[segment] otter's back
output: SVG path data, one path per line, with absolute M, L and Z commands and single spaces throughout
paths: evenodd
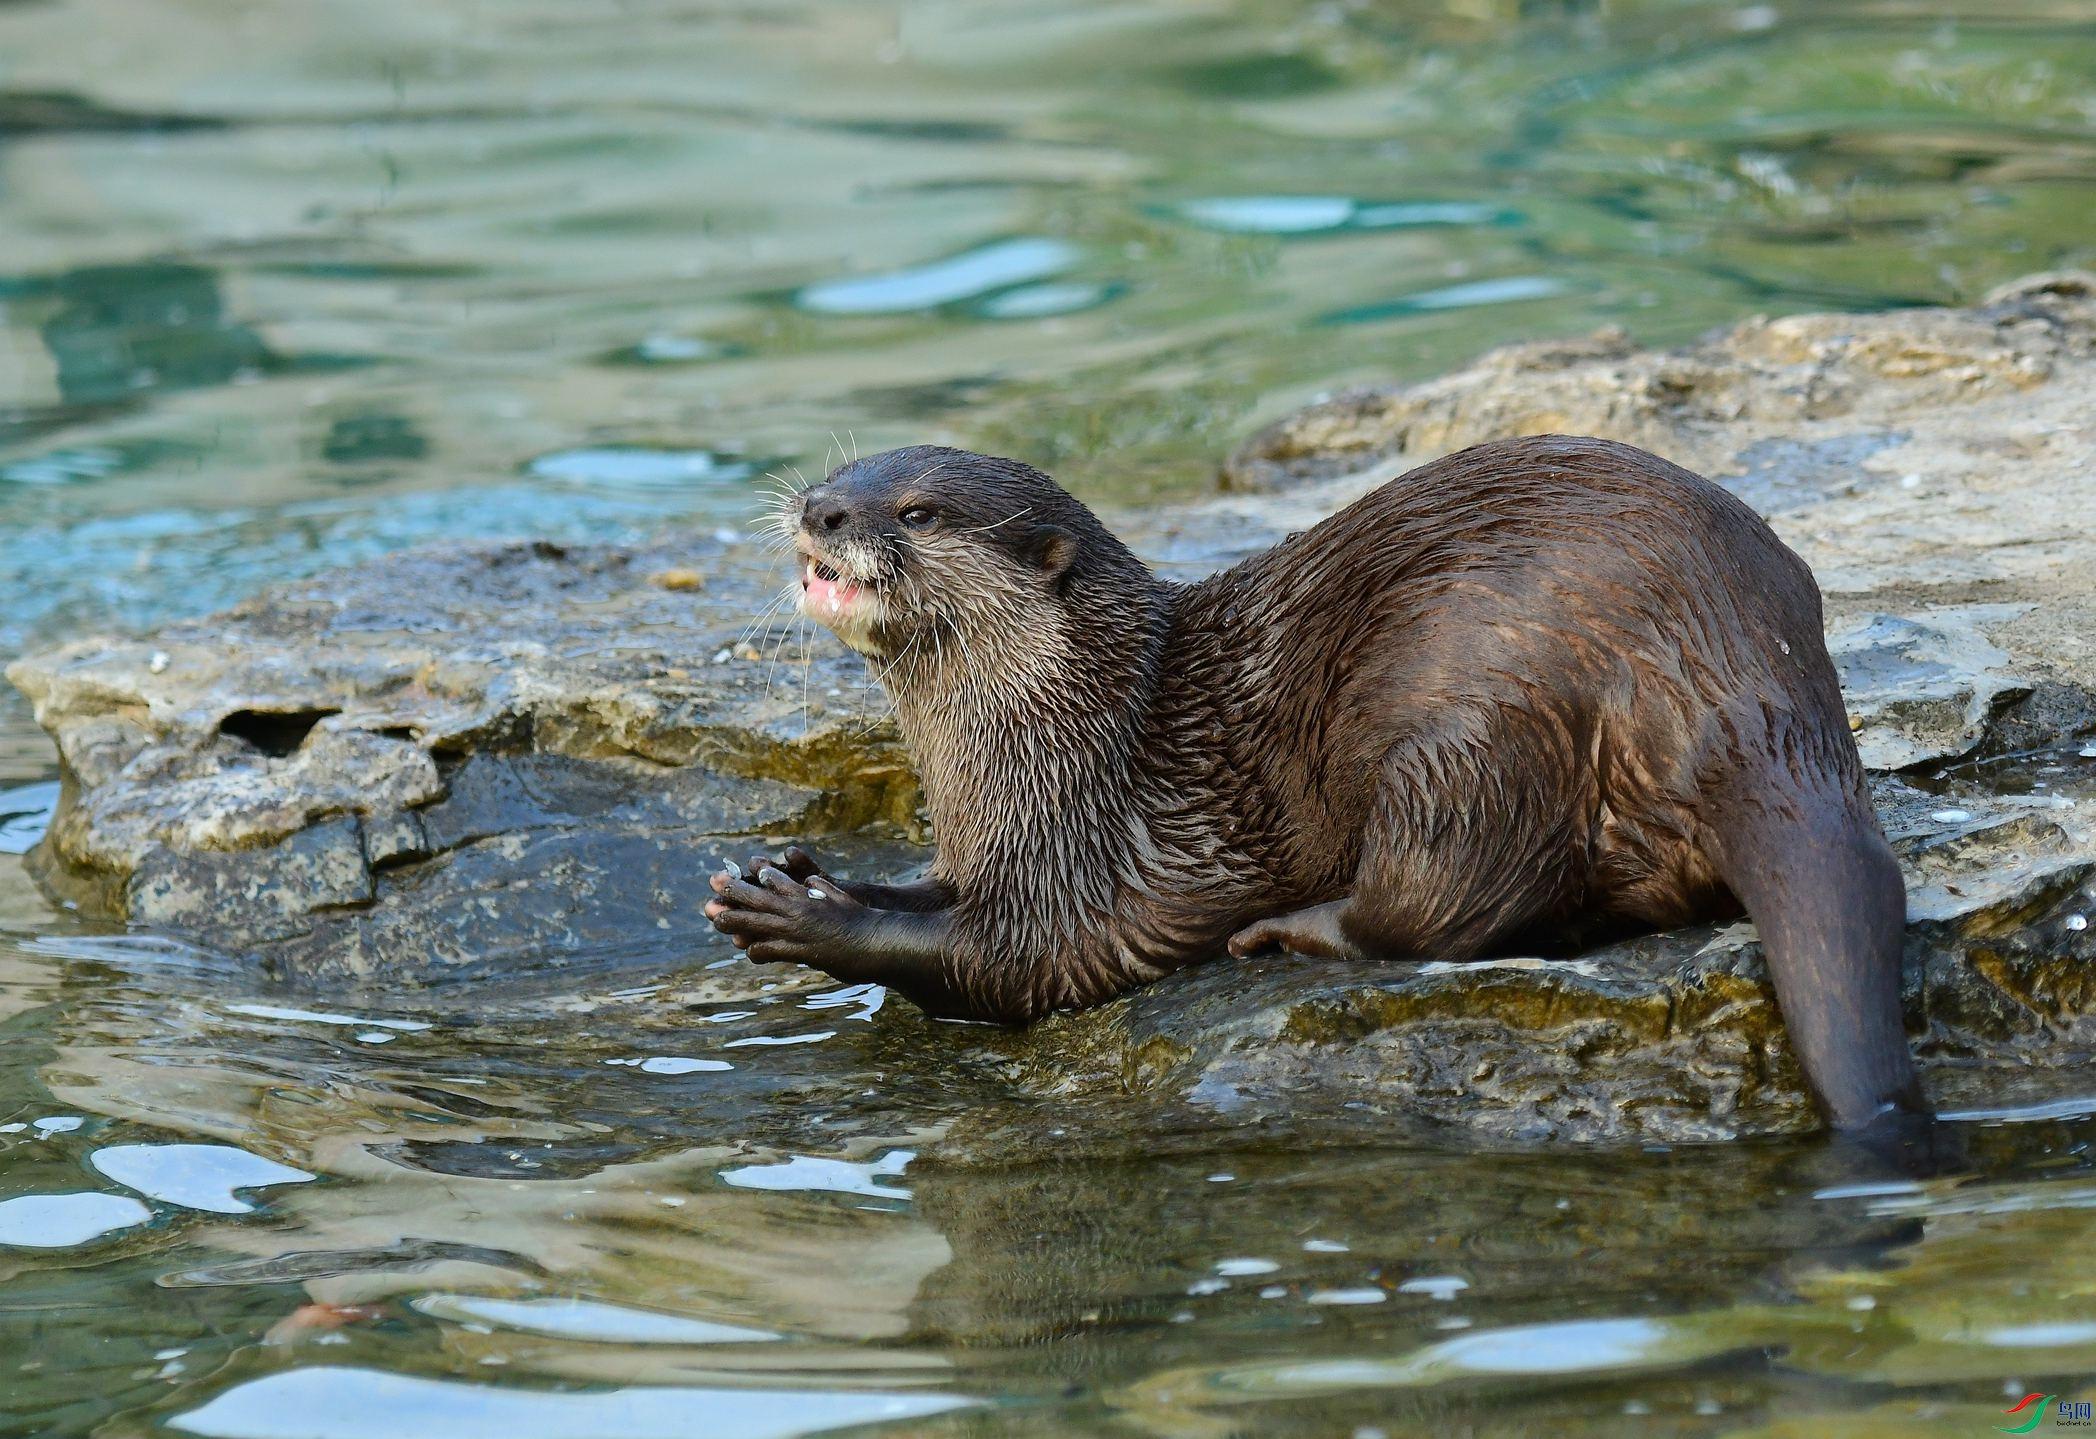
M 1596 754 L 1605 743 L 1678 758 L 1678 772 L 1651 776 L 1665 790 L 1688 785 L 1701 730 L 1732 706 L 1808 702 L 1839 715 L 1839 693 L 1822 639 L 1818 594 L 1808 570 L 1746 505 L 1715 484 L 1634 446 L 1588 438 L 1545 436 L 1482 444 L 1402 474 L 1313 527 L 1191 589 L 1181 602 L 1180 633 L 1190 649 L 1208 652 L 1238 702 L 1233 762 L 1262 771 L 1286 792 L 1321 794 L 1331 823 L 1348 824 L 1350 796 L 1392 746 L 1434 731 L 1489 734 L 1498 715 L 1529 715 L 1547 725 L 1569 753 Z

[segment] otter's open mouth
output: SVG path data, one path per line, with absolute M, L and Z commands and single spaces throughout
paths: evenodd
M 811 556 L 806 558 L 801 577 L 804 609 L 815 616 L 832 616 L 841 614 L 859 598 L 864 587 L 861 583 L 848 579 L 827 561 Z

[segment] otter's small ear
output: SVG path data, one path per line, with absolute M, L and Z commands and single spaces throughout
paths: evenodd
M 1060 579 L 1068 570 L 1077 557 L 1079 541 L 1073 532 L 1056 525 L 1043 525 L 1036 528 L 1031 539 L 1032 554 L 1035 563 L 1046 578 L 1052 581 Z

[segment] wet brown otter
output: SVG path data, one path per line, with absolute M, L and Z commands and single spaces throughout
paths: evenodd
M 935 1014 L 1015 1022 L 1097 1002 L 1200 959 L 1277 945 L 1311 955 L 1462 959 L 1750 913 L 1757 922 L 1794 1047 L 1833 1124 L 1852 1129 L 1921 1106 L 1899 1010 L 1904 889 L 1871 807 L 1823 635 L 1812 575 L 1748 507 L 1712 483 L 1641 450 L 1600 440 L 1549 436 L 1482 445 L 1413 470 L 1266 552 L 1191 586 L 1161 582 L 1078 501 L 1026 464 L 922 446 L 856 460 L 798 497 L 786 518 L 802 557 L 802 605 L 873 664 L 919 763 L 938 848 L 928 880 L 901 887 L 839 881 L 800 850 L 715 879 L 709 916 L 755 959 L 807 963 L 846 980 L 886 983 Z

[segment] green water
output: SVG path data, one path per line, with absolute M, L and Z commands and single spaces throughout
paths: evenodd
M 763 470 L 938 439 L 1035 459 L 1087 494 L 1124 500 L 1199 492 L 1230 445 L 1295 404 L 1353 382 L 1434 374 L 1497 342 L 1613 326 L 1665 343 L 1753 312 L 1961 301 L 2028 270 L 2096 261 L 2096 6 L 2085 4 L 1114 3 L 800 3 L 21 0 L 0 4 L 0 653 L 215 607 L 262 583 L 405 544 L 493 535 L 620 536 L 675 522 L 741 529 Z M 1910 1185 L 1812 1144 L 1595 1155 L 1328 1148 L 1285 1134 L 1129 1133 L 1110 1112 L 1019 1105 L 969 1034 L 737 965 L 579 978 L 563 991 L 285 997 L 211 955 L 96 934 L 37 898 L 9 850 L 33 835 L 55 761 L 15 698 L 0 699 L 0 1206 L 0 1228 L 0 1276 L 0 1434 L 752 1435 L 870 1425 L 929 1435 L 1989 1434 L 2025 1391 L 2088 1399 L 2096 1356 L 2094 1104 L 1966 1122 L 1970 1175 Z

